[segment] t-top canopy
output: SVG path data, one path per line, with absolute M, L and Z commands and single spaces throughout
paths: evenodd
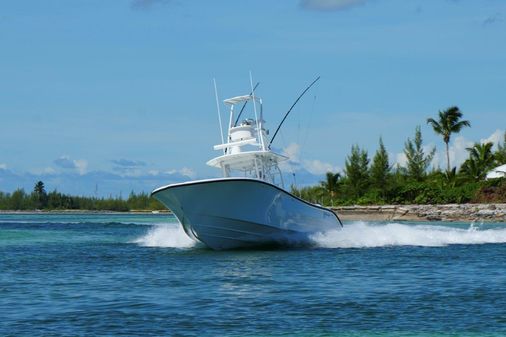
M 253 170 L 257 164 L 261 167 L 262 163 L 267 163 L 276 164 L 280 162 L 288 160 L 289 158 L 283 155 L 278 154 L 271 151 L 250 151 L 233 154 L 226 154 L 212 159 L 207 162 L 207 165 L 218 168 L 228 165 L 230 169 L 243 171 L 246 170 Z M 258 159 L 258 163 L 254 162 Z
M 227 99 L 224 100 L 224 103 L 227 104 L 233 105 L 253 99 L 253 96 L 251 95 L 241 95 L 243 96 L 238 96 Z M 256 96 L 255 99 L 258 99 Z

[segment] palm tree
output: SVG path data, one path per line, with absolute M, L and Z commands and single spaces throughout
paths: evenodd
M 44 184 L 42 181 L 38 181 L 35 185 L 33 195 L 35 199 L 36 207 L 39 209 L 43 208 L 48 205 L 47 204 L 47 193 L 46 193 Z
M 459 133 L 463 127 L 470 127 L 471 125 L 468 120 L 459 120 L 462 118 L 463 114 L 457 106 L 453 106 L 443 111 L 439 111 L 439 118 L 437 121 L 432 118 L 427 118 L 427 124 L 431 125 L 435 133 L 442 136 L 446 146 L 447 166 L 447 172 L 451 171 L 450 170 L 449 147 L 450 138 L 453 133 Z
M 331 198 L 331 206 L 334 206 L 333 201 L 336 191 L 337 193 L 338 181 L 340 177 L 340 174 L 338 173 L 327 172 L 325 177 L 326 179 L 325 180 L 320 182 L 321 185 L 324 190 L 329 193 L 329 194 Z
M 478 180 L 483 180 L 485 177 L 488 170 L 492 168 L 495 164 L 495 157 L 492 151 L 493 143 L 490 142 L 485 144 L 475 143 L 473 147 L 465 149 L 469 152 L 469 157 L 463 164 L 461 168 L 461 172 L 466 176 L 473 179 Z
M 38 181 L 35 185 L 34 188 L 34 192 L 38 195 L 42 195 L 46 193 L 45 191 L 45 187 L 43 182 L 42 181 Z

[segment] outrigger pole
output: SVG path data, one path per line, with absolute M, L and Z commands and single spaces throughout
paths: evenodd
M 320 79 L 320 76 L 318 76 L 300 95 L 295 101 L 286 114 L 278 126 L 268 146 L 269 149 L 282 125 L 289 114 L 298 102 L 309 89 Z
M 253 82 L 251 70 L 249 74 L 250 80 L 251 90 L 252 94 L 251 95 L 253 102 L 254 111 L 256 124 L 256 128 L 257 134 L 261 142 L 261 146 L 263 151 L 265 151 L 265 144 L 263 135 L 261 132 L 262 124 L 261 126 L 262 120 L 262 115 L 260 115 L 260 120 L 259 120 L 257 112 L 256 103 L 255 92 L 253 86 Z M 262 114 L 262 111 L 260 111 L 260 114 Z M 260 99 L 260 104 L 262 104 L 261 101 Z
M 234 126 L 237 126 L 238 120 L 239 122 L 240 117 L 244 110 L 246 106 L 248 101 L 245 101 L 238 115 L 234 124 Z M 261 82 L 257 82 L 252 91 L 253 92 L 250 92 L 249 96 L 253 95 L 254 92 L 260 83 Z
M 216 81 L 217 80 L 213 79 L 215 92 L 216 105 L 217 105 L 218 118 L 220 126 L 220 134 L 222 142 L 222 144 L 224 144 L 224 140 L 223 129 L 222 124 L 220 107 L 219 103 L 217 87 Z M 226 153 L 226 151 L 224 148 L 223 152 Z

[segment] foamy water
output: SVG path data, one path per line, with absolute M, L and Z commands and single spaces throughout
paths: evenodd
M 354 248 L 373 247 L 396 246 L 424 246 L 431 247 L 444 246 L 454 244 L 473 244 L 502 243 L 506 242 L 506 229 L 501 228 L 481 230 L 472 225 L 465 229 L 446 226 L 434 225 L 411 225 L 395 223 L 379 224 L 360 222 L 345 225 L 343 229 L 324 233 L 320 233 L 310 236 L 317 246 L 328 248 Z
M 149 230 L 147 234 L 133 241 L 141 246 L 152 247 L 181 248 L 189 248 L 195 246 L 196 242 L 189 237 L 184 231 L 180 224 L 156 224 L 153 228 Z
M 447 226 L 426 224 L 422 225 L 413 225 L 397 223 L 377 223 L 356 222 L 346 224 L 343 229 L 310 235 L 304 241 L 299 236 L 293 243 L 297 246 L 305 245 L 324 248 L 365 248 L 395 246 L 416 246 L 437 247 L 455 244 L 473 244 L 506 243 L 506 228 L 480 229 L 471 224 L 468 228 L 459 228 Z M 190 248 L 196 245 L 196 242 L 190 239 L 179 224 L 159 224 L 150 229 L 147 233 L 133 242 L 143 246 L 152 247 L 181 248 Z

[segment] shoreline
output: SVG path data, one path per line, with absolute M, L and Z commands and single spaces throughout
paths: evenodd
M 80 210 L 71 209 L 69 210 L 0 210 L 0 215 L 25 215 L 48 214 L 95 214 L 99 215 L 116 214 L 154 214 L 152 215 L 161 214 L 172 214 L 171 210 L 154 210 L 156 211 L 148 210 L 139 210 L 123 211 L 101 210 L 88 210 L 84 209 Z
M 493 222 L 506 222 L 506 203 L 494 203 L 492 204 L 451 204 L 429 205 L 381 205 L 357 206 L 359 205 L 331 207 L 332 210 L 338 214 L 341 219 L 345 221 L 349 220 L 376 221 L 441 221 L 445 222 L 468 221 Z
M 492 203 L 490 204 L 451 204 L 429 205 L 375 205 L 361 206 L 357 205 L 329 207 L 332 211 L 337 213 L 341 220 L 346 221 L 439 221 L 447 222 L 466 221 L 493 222 L 506 222 L 506 203 Z M 102 215 L 113 214 L 164 215 L 173 214 L 168 210 L 155 210 L 109 211 L 83 210 L 22 210 L 18 211 L 12 210 L 0 210 L 0 215 L 16 215 L 55 214 L 95 214 Z

